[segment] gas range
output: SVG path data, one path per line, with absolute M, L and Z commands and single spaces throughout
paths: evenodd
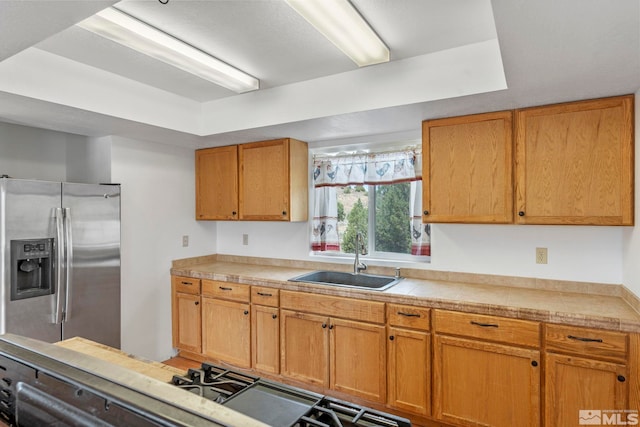
M 408 420 L 300 389 L 204 363 L 200 369 L 191 370 L 184 376 L 175 376 L 171 383 L 165 383 L 111 363 L 52 344 L 11 334 L 2 334 L 0 338 L 0 425 L 27 427 L 39 427 L 43 425 L 67 426 L 188 427 L 287 427 L 411 427 Z
M 191 369 L 183 376 L 174 376 L 172 381 L 174 385 L 204 398 L 228 407 L 271 426 L 284 427 L 411 427 L 409 420 L 295 387 L 279 383 L 207 363 L 203 363 L 200 369 Z

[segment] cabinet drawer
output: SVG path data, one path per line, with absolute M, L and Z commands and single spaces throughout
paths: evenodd
M 172 276 L 172 281 L 174 292 L 176 292 L 199 295 L 200 293 L 200 279 L 195 279 L 190 277 L 182 276 Z
M 619 361 L 625 361 L 627 357 L 628 339 L 628 334 L 619 332 L 607 331 L 588 328 L 548 324 L 545 329 L 545 342 L 547 350 L 574 354 L 584 356 Z
M 540 343 L 540 324 L 536 322 L 477 314 L 435 310 L 434 325 L 437 333 L 463 336 L 530 347 L 539 347 Z
M 267 287 L 251 286 L 251 301 L 253 304 L 257 304 L 265 306 L 278 307 L 279 305 L 279 290 L 277 289 Z
M 395 304 L 387 304 L 387 312 L 388 322 L 390 326 L 397 326 L 427 331 L 430 329 L 430 309 L 428 308 Z
M 321 295 L 290 291 L 281 291 L 280 296 L 280 303 L 282 308 L 312 313 L 321 314 L 327 316 L 357 320 L 381 324 L 385 322 L 385 304 L 381 302 L 370 301 L 341 297 Z
M 228 282 L 203 279 L 202 282 L 202 296 L 210 296 L 218 298 L 248 303 L 250 299 L 250 286 L 242 284 Z

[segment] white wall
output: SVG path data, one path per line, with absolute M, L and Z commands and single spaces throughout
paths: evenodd
M 66 150 L 67 142 L 82 142 L 86 137 L 64 133 L 11 124 L 0 122 L 0 175 L 8 175 L 14 178 L 62 181 L 66 181 Z
M 640 90 L 636 92 L 635 125 L 635 136 L 636 140 L 635 165 L 635 227 L 627 229 L 624 236 L 623 250 L 624 256 L 623 260 L 624 270 L 623 281 L 625 285 L 637 295 L 640 296 L 640 193 L 640 161 L 638 148 L 640 147 L 640 106 L 637 104 L 640 99 Z
M 195 221 L 194 150 L 115 137 L 112 137 L 112 181 L 122 184 L 122 350 L 156 360 L 164 360 L 173 355 L 171 343 L 170 267 L 172 260 L 176 259 L 216 253 L 216 223 Z M 189 247 L 182 247 L 182 235 L 189 235 L 190 242 Z

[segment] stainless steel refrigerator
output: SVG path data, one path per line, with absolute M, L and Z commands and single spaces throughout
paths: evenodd
M 120 349 L 120 186 L 67 183 L 0 178 L 0 333 L 12 333 L 51 342 L 79 336 Z

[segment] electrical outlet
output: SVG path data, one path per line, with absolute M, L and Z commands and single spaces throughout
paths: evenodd
M 242 239 L 243 245 L 248 245 L 249 238 L 248 234 L 243 234 Z
M 547 264 L 548 262 L 548 257 L 547 248 L 536 248 L 536 263 L 539 264 Z
M 182 238 L 182 246 L 184 247 L 188 247 L 189 245 L 189 236 L 187 235 L 183 235 Z

